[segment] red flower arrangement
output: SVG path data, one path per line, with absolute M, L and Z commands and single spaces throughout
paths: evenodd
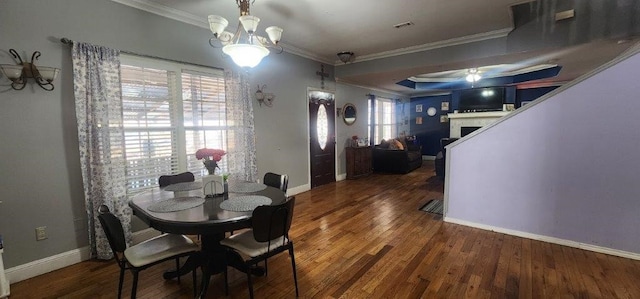
M 209 174 L 211 175 L 215 173 L 215 169 L 218 168 L 217 162 L 219 162 L 226 153 L 223 149 L 212 149 L 204 148 L 196 151 L 195 155 L 198 160 L 204 159 L 203 164 L 207 169 Z

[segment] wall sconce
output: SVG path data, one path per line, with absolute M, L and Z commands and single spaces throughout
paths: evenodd
M 38 85 L 45 90 L 50 91 L 54 89 L 54 85 L 51 83 L 56 77 L 59 72 L 59 68 L 47 67 L 36 67 L 34 63 L 41 55 L 40 51 L 35 51 L 32 55 L 31 62 L 24 62 L 20 56 L 14 49 L 10 49 L 9 51 L 15 59 L 19 61 L 18 65 L 4 64 L 0 65 L 0 68 L 6 77 L 12 81 L 11 86 L 14 90 L 20 90 L 24 89 L 28 78 L 33 78 Z
M 262 90 L 266 89 L 266 85 L 262 85 L 262 87 L 261 88 L 259 84 L 258 86 L 255 95 L 256 100 L 259 102 L 260 106 L 263 104 L 268 107 L 272 107 L 274 98 L 275 98 L 274 94 L 270 93 L 266 93 Z

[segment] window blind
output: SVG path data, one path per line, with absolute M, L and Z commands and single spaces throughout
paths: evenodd
M 225 96 L 225 85 L 224 78 L 209 74 L 183 70 L 182 75 L 182 95 L 183 101 L 182 105 L 184 113 L 184 124 L 187 158 L 187 169 L 197 175 L 201 175 L 206 174 L 201 162 L 195 158 L 195 152 L 201 148 L 227 149 L 226 139 L 227 126 Z M 226 158 L 217 163 L 222 170 L 226 169 Z
M 206 172 L 201 162 L 194 158 L 196 150 L 204 147 L 226 149 L 226 114 L 224 77 L 220 71 L 127 56 L 122 59 L 121 71 L 122 105 L 124 136 L 124 159 L 126 159 L 126 172 L 127 192 L 131 194 L 157 186 L 158 176 L 190 171 L 199 176 Z M 220 168 L 225 166 L 222 162 Z
M 382 139 L 388 140 L 396 137 L 395 106 L 392 100 L 381 98 L 376 98 L 374 107 L 372 110 L 371 100 L 369 101 L 368 106 L 369 120 L 371 120 L 370 114 L 374 113 L 373 124 L 369 121 L 369 132 L 372 125 L 374 128 L 374 144 L 379 144 Z
M 175 73 L 170 71 L 136 66 L 121 65 L 121 77 L 123 112 L 123 119 L 126 165 L 126 173 L 127 189 L 133 191 L 150 187 L 157 185 L 157 180 L 160 175 L 178 172 L 178 158 L 175 121 L 176 111 L 171 104 L 172 100 L 176 96 Z

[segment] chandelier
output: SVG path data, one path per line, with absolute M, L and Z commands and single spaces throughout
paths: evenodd
M 228 20 L 218 15 L 209 15 L 208 20 L 210 28 L 213 33 L 214 37 L 209 40 L 209 44 L 216 49 L 222 45 L 222 52 L 229 55 L 238 66 L 252 68 L 258 65 L 265 56 L 269 55 L 269 48 L 276 48 L 279 54 L 283 52 L 283 48 L 278 45 L 282 35 L 283 29 L 276 26 L 271 26 L 265 29 L 270 40 L 256 34 L 256 32 L 260 18 L 250 15 L 250 1 L 252 4 L 256 0 L 235 0 L 240 10 L 239 24 L 235 33 L 224 31 L 228 24 Z
M 473 84 L 474 83 L 478 81 L 482 78 L 477 69 L 478 68 L 470 68 L 472 69 L 468 69 L 467 73 L 466 80 L 467 81 Z

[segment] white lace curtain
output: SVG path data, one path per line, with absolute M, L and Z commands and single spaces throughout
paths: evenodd
M 121 220 L 125 232 L 126 240 L 130 241 L 130 228 L 131 210 L 127 207 L 125 178 L 124 155 L 124 135 L 122 119 L 122 108 L 120 78 L 120 66 L 119 51 L 89 44 L 75 42 L 72 51 L 76 113 L 78 129 L 80 160 L 83 181 L 86 211 L 88 216 L 89 243 L 92 256 L 101 259 L 110 259 L 112 254 L 108 241 L 97 218 L 99 205 L 106 204 L 113 214 Z
M 228 140 L 227 157 L 228 169 L 232 178 L 247 181 L 257 181 L 257 171 L 255 137 L 253 110 L 249 84 L 249 79 L 247 73 L 242 73 L 230 71 L 225 71 L 225 87 L 228 131 L 227 132 Z

